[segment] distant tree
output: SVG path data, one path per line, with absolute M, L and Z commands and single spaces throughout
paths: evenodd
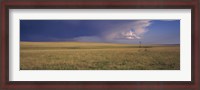
M 141 48 L 141 46 L 142 42 L 140 40 L 139 42 L 139 48 Z

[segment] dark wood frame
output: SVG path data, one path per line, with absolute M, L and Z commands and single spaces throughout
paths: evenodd
M 79 1 L 73 2 L 68 1 L 66 2 L 5 2 L 1 2 L 1 15 L 2 13 L 1 20 L 1 41 L 2 39 L 1 46 L 2 44 L 1 51 L 1 82 L 0 80 L 1 85 L 0 89 L 9 89 L 30 88 L 38 88 L 36 89 L 52 88 L 56 89 L 57 88 L 72 88 L 99 88 L 103 89 L 108 88 L 117 88 L 146 89 L 150 88 L 153 90 L 157 90 L 165 88 L 170 90 L 173 89 L 178 90 L 176 89 L 181 89 L 185 88 L 189 90 L 191 89 L 194 90 L 199 90 L 200 88 L 198 87 L 199 83 L 198 68 L 199 63 L 198 62 L 199 58 L 198 53 L 199 55 L 199 30 L 198 32 L 199 28 L 198 15 L 199 17 L 198 8 L 198 0 L 190 0 L 192 1 L 188 1 L 180 2 L 182 1 L 170 2 L 148 2 L 144 1 L 140 2 L 136 1 L 127 1 L 113 2 L 99 1 L 91 2 L 93 1 L 83 2 L 77 2 Z M 74 82 L 68 81 L 63 82 L 59 81 L 54 81 L 50 82 L 44 81 L 40 82 L 14 81 L 9 81 L 9 47 L 9 9 L 19 9 L 17 8 L 28 9 L 40 9 L 44 8 L 47 9 L 54 8 L 59 9 L 64 8 L 69 9 L 67 8 L 74 9 L 128 9 L 150 9 L 148 8 L 155 9 L 191 9 L 192 11 L 192 80 L 191 82 L 187 82 L 175 81 L 176 82 L 168 81 L 163 81 L 159 82 L 155 81 L 139 81 L 141 82 L 135 81 L 116 81 L 118 82 L 110 81 L 94 81 L 90 82 L 82 81 L 72 81 Z

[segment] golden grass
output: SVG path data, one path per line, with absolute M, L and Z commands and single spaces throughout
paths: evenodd
M 99 43 L 95 43 L 73 42 L 21 42 L 20 45 L 20 69 L 23 70 L 179 70 L 180 68 L 180 47 L 178 46 L 143 46 L 143 48 L 139 48 L 138 45 L 124 44 Z

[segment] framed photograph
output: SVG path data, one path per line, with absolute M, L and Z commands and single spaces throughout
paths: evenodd
M 5 1 L 1 2 L 1 22 L 1 39 L 2 43 L 1 52 L 1 89 L 22 89 L 26 88 L 33 89 L 91 89 L 119 89 L 156 90 L 183 90 L 199 90 L 199 78 L 198 74 L 199 66 L 199 17 L 199 9 L 197 0 L 192 0 L 190 1 L 165 1 L 161 2 L 149 1 L 88 1 L 84 2 L 80 1 L 67 1 L 57 2 L 53 1 L 45 2 L 7 2 Z

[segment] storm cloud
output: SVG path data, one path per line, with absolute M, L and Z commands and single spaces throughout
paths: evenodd
M 180 20 L 20 20 L 20 41 L 69 41 L 90 42 L 96 42 L 127 43 L 138 43 L 138 40 L 141 41 L 149 43 L 180 43 Z

